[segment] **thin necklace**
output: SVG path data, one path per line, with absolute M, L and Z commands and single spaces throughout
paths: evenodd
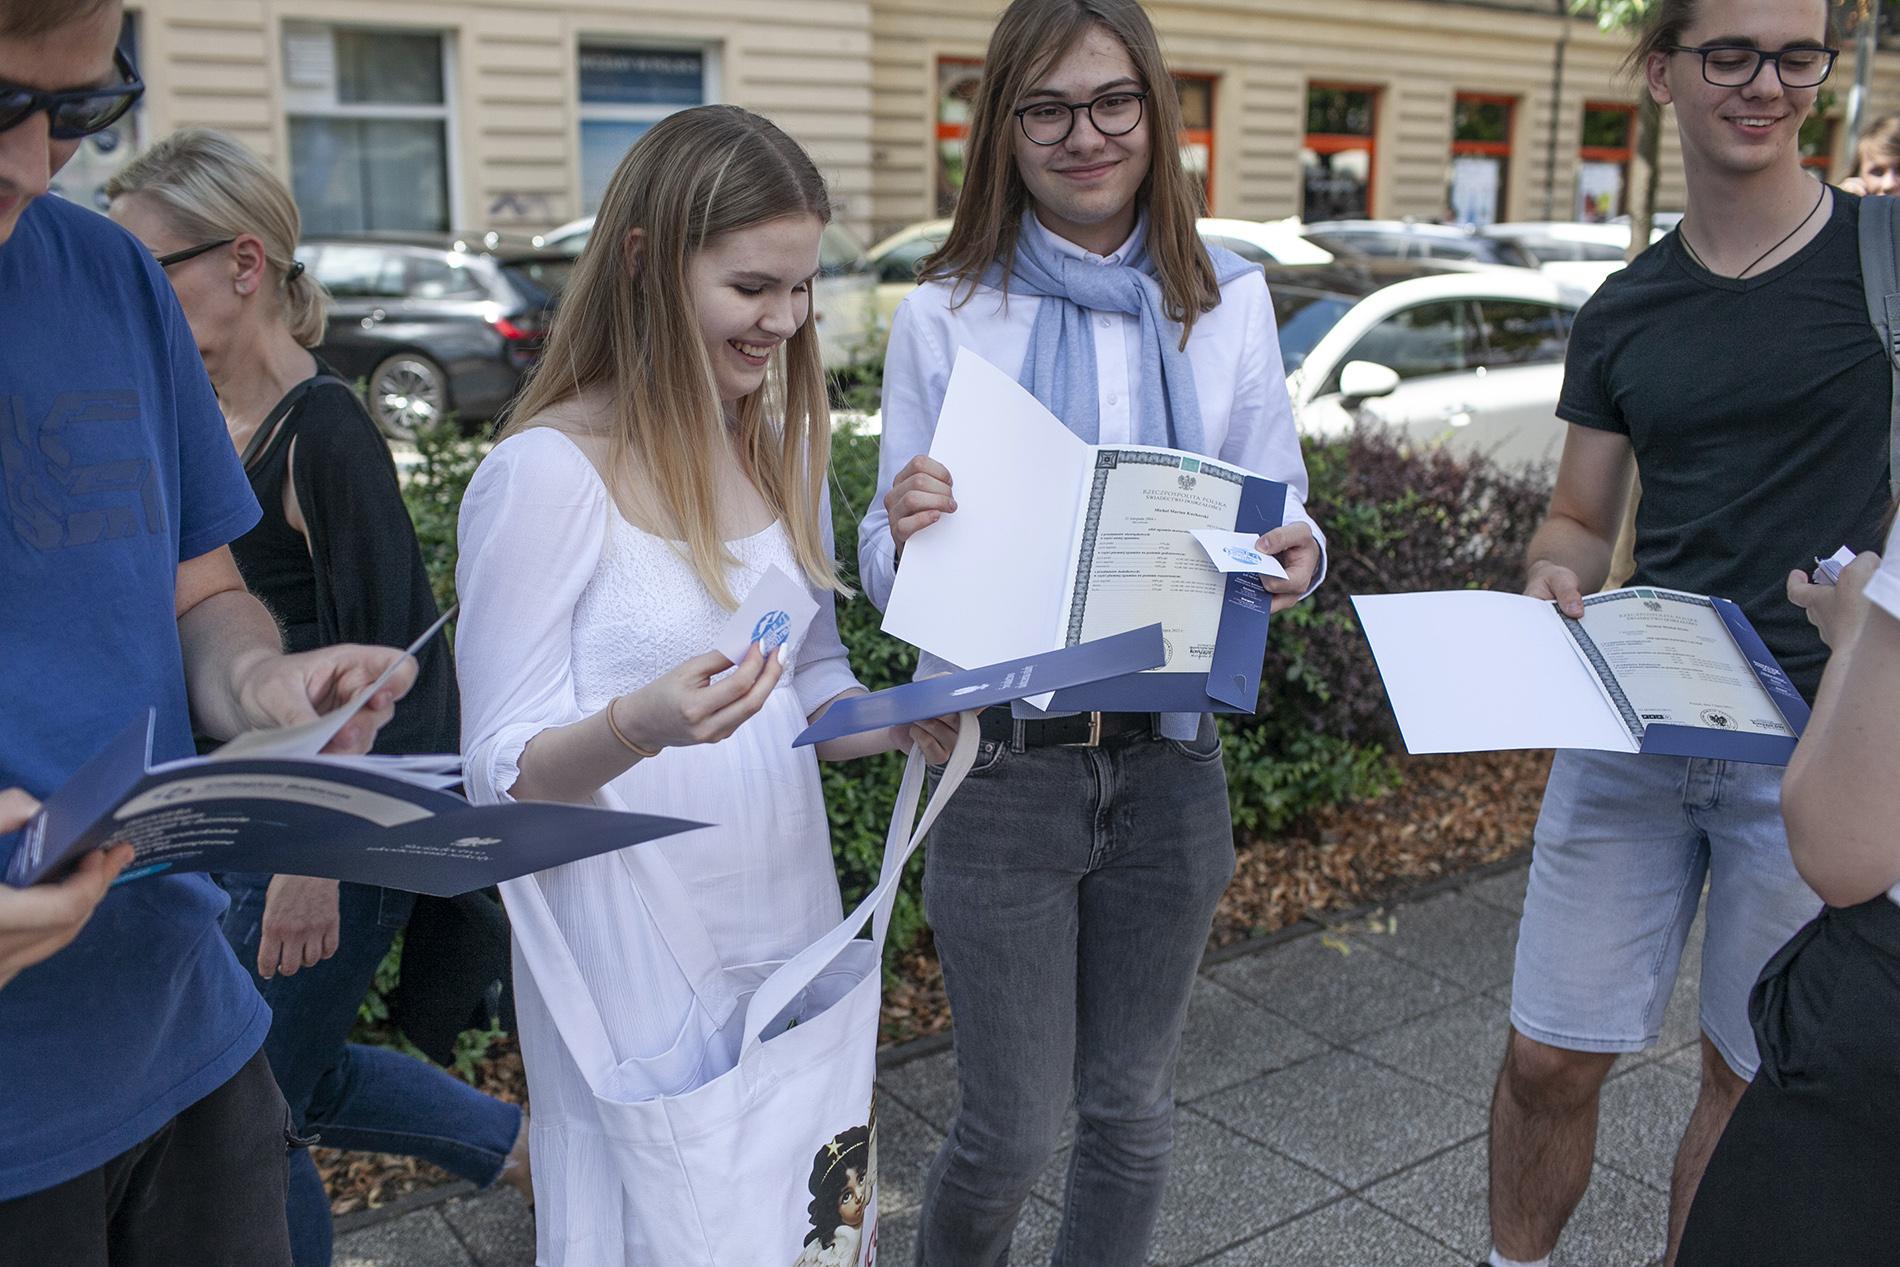
M 1819 209 L 1827 195 L 1827 187 L 1824 183 L 1815 204 L 1799 223 L 1766 251 L 1759 256 L 1735 276 L 1736 281 L 1742 279 L 1757 265 L 1781 247 L 1805 226 Z M 1704 261 L 1688 238 L 1686 232 L 1679 227 L 1678 236 L 1698 265 L 1713 274 L 1717 272 Z

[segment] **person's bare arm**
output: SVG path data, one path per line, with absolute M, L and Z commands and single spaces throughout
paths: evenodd
M 76 938 L 118 874 L 134 856 L 132 846 L 121 844 L 109 850 L 90 851 L 80 862 L 75 872 L 59 883 L 34 885 L 20 890 L 0 882 L 0 988 L 23 969 L 48 958 Z M 39 809 L 39 802 L 19 788 L 0 789 L 0 835 L 23 827 Z
M 228 548 L 222 547 L 178 565 L 175 604 L 188 695 L 194 720 L 205 733 L 227 739 L 248 730 L 301 723 L 343 703 L 377 678 L 403 651 L 397 648 L 341 644 L 295 655 L 284 655 L 276 625 L 263 605 L 247 591 Z M 326 748 L 335 752 L 367 753 L 377 731 L 392 718 L 395 704 L 414 683 L 414 660 L 401 667 Z
M 519 773 L 508 794 L 517 799 L 585 803 L 601 788 L 641 759 L 615 737 L 614 728 L 643 750 L 719 742 L 761 709 L 785 669 L 782 654 L 764 656 L 754 642 L 739 667 L 718 682 L 711 680 L 732 665 L 720 652 L 708 652 L 687 661 L 645 687 L 610 701 L 607 708 L 575 722 L 541 731 L 528 742 L 517 761 Z
M 1832 649 L 1811 717 L 1782 783 L 1782 807 L 1791 854 L 1802 877 L 1830 906 L 1847 907 L 1875 898 L 1900 882 L 1900 836 L 1893 830 L 1900 816 L 1900 640 L 1900 620 L 1865 599 L 1864 586 L 1879 564 L 1870 551 L 1843 570 L 1838 586 L 1814 586 L 1798 571 L 1789 578 L 1789 598 L 1805 609 Z
M 1570 423 L 1547 518 L 1533 538 L 1527 551 L 1529 563 L 1524 594 L 1559 603 L 1564 613 L 1578 619 L 1583 615 L 1582 595 L 1600 590 L 1609 575 L 1615 543 L 1627 498 L 1634 457 L 1628 437 Z

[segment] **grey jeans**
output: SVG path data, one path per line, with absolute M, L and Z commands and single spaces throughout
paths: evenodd
M 960 1102 L 951 1132 L 927 1174 L 920 1215 L 918 1267 L 985 1267 L 1006 1263 L 1019 1210 L 1055 1149 L 1071 1097 L 1078 1116 L 1053 1263 L 1060 1267 L 1107 1267 L 1144 1262 L 1165 1184 L 1172 1145 L 1172 1081 L 1190 993 L 1216 906 L 1236 865 L 1224 775 L 1213 720 L 1204 718 L 1200 736 L 1190 744 L 1141 736 L 1094 748 L 983 745 L 976 767 L 931 832 L 923 891 L 953 1013 Z

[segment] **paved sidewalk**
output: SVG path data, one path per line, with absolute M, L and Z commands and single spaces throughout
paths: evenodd
M 1513 952 L 1526 872 L 1523 865 L 1393 909 L 1394 931 L 1377 932 L 1363 919 L 1336 933 L 1301 935 L 1213 964 L 1197 981 L 1177 1084 L 1179 1105 L 1173 1172 L 1150 1263 L 1232 1267 L 1466 1267 L 1488 1252 L 1484 1135 L 1491 1085 L 1505 1036 Z M 1553 1267 L 1648 1267 L 1663 1251 L 1668 1181 L 1674 1150 L 1696 1096 L 1696 992 L 1701 928 L 1698 920 L 1657 1049 L 1620 1061 L 1605 1091 L 1593 1184 L 1553 1257 Z M 525 1267 L 533 1261 L 531 1223 L 517 1196 L 509 1190 L 436 1203 L 338 1237 L 337 1267 Z M 956 1097 L 952 1054 L 943 1050 L 888 1067 L 879 1080 L 881 1267 L 909 1267 L 921 1177 L 948 1127 Z M 1052 1161 L 1024 1215 L 1011 1259 L 1025 1267 L 1047 1262 L 1055 1232 L 1067 1147 Z

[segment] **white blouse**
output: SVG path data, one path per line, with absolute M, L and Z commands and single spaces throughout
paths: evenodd
M 459 519 L 457 586 L 464 603 L 457 634 L 458 675 L 463 684 L 462 734 L 465 769 L 471 798 L 483 803 L 508 800 L 522 750 L 538 732 L 580 720 L 603 705 L 583 709 L 577 700 L 576 663 L 592 648 L 608 651 L 622 632 L 582 617 L 583 598 L 599 570 L 620 515 L 592 464 L 570 438 L 552 427 L 536 427 L 501 442 L 484 460 L 466 490 Z M 858 686 L 840 638 L 830 595 L 815 594 L 820 608 L 803 641 L 791 675 L 801 706 L 808 715 L 839 694 Z M 691 639 L 674 646 L 648 644 L 660 672 L 710 649 L 709 643 Z M 711 601 L 695 581 L 661 597 L 665 601 L 704 605 Z M 517 597 L 526 585 L 534 601 L 485 601 L 490 593 Z M 832 548 L 829 502 L 820 510 L 826 548 Z M 621 691 L 635 689 L 659 674 L 655 672 Z M 668 628 L 662 624 L 654 633 L 664 640 Z

